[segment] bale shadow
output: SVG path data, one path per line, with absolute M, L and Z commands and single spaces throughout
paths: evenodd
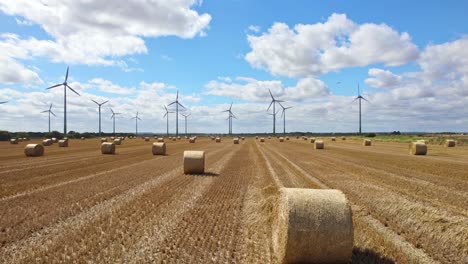
M 206 173 L 198 174 L 186 174 L 186 175 L 198 177 L 218 177 L 219 175 L 218 173 L 208 172 L 204 172 Z
M 393 264 L 397 263 L 395 261 L 384 256 L 370 249 L 357 248 L 353 248 L 352 263 L 379 264 Z

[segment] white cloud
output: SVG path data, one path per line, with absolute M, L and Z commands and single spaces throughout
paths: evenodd
M 399 85 L 402 81 L 402 76 L 397 75 L 392 73 L 391 71 L 380 69 L 375 68 L 371 68 L 370 70 L 369 68 L 368 74 L 372 77 L 365 80 L 365 83 L 370 86 L 376 88 L 391 88 Z
M 126 95 L 131 94 L 136 90 L 133 88 L 128 88 L 117 85 L 111 82 L 112 81 L 105 80 L 101 78 L 95 78 L 91 80 L 87 83 L 89 84 L 96 87 L 99 91 L 107 93 L 118 94 Z
M 23 65 L 17 61 L 7 56 L 0 54 L 0 61 L 2 62 L 0 65 L 0 83 L 8 84 L 21 83 L 44 83 L 36 72 L 27 68 Z
M 256 25 L 249 25 L 248 30 L 256 33 L 260 32 L 261 29 L 260 26 Z
M 325 23 L 307 24 L 297 24 L 292 29 L 284 23 L 276 23 L 260 36 L 248 35 L 248 41 L 252 50 L 244 58 L 255 68 L 263 68 L 275 75 L 280 75 L 292 77 L 299 77 L 314 76 L 348 67 L 363 66 L 380 63 L 390 66 L 401 65 L 409 61 L 417 59 L 419 52 L 418 48 L 412 43 L 409 34 L 405 32 L 401 34 L 385 24 L 374 24 L 368 23 L 359 25 L 350 20 L 343 14 L 332 14 Z

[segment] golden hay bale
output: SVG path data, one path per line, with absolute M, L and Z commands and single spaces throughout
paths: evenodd
M 121 145 L 122 142 L 120 138 L 115 138 L 114 140 L 114 144 L 117 145 Z
M 303 140 L 307 141 L 309 139 L 307 137 L 303 137 Z
M 455 147 L 456 145 L 456 141 L 451 139 L 447 139 L 446 142 L 446 146 L 449 147 Z
M 56 138 L 51 138 L 52 142 L 54 143 L 58 143 L 58 139 Z
M 234 138 L 233 140 L 233 144 L 239 144 L 239 138 Z
M 183 158 L 184 174 L 202 174 L 204 173 L 205 161 L 205 152 L 203 151 L 184 151 Z
M 324 142 L 321 140 L 316 140 L 314 144 L 314 148 L 317 149 L 324 149 Z
M 215 141 L 216 143 L 220 143 L 221 142 L 221 138 L 217 137 L 216 137 Z
M 411 142 L 409 145 L 409 151 L 411 155 L 426 155 L 427 153 L 427 146 L 425 143 L 417 141 L 418 142 Z
M 284 138 L 282 137 L 280 137 L 279 140 L 279 142 L 284 142 Z
M 331 137 L 331 141 L 336 141 L 336 137 Z
M 154 142 L 152 146 L 152 151 L 153 155 L 166 155 L 166 144 L 164 143 L 158 142 Z
M 145 137 L 144 139 L 146 142 L 150 140 L 149 137 Z
M 53 144 L 52 140 L 50 139 L 46 139 L 42 141 L 42 145 L 45 146 L 49 146 Z
M 271 139 L 270 135 L 268 138 L 269 139 Z
M 101 153 L 104 154 L 115 154 L 116 145 L 114 143 L 110 142 L 105 142 L 101 144 Z
M 371 146 L 372 145 L 372 141 L 369 139 L 364 139 L 363 144 L 365 146 Z
M 299 139 L 299 136 L 296 136 L 296 139 Z
M 260 142 L 265 142 L 265 140 L 262 136 L 262 138 L 260 138 Z
M 173 136 L 172 141 L 176 141 L 177 139 L 178 138 L 174 137 Z
M 85 140 L 85 137 L 81 137 L 81 140 Z
M 346 140 L 346 136 L 345 138 L 343 135 L 342 140 Z
M 101 143 L 107 142 L 107 138 L 101 138 Z
M 181 137 L 179 136 L 178 135 L 177 140 L 181 140 Z
M 197 140 L 193 137 L 192 137 L 190 138 L 189 139 L 189 143 L 195 143 L 196 141 Z
M 310 138 L 310 143 L 315 143 L 316 139 L 314 138 Z
M 259 137 L 257 136 L 254 138 L 259 139 Z
M 59 147 L 68 147 L 68 139 L 62 139 L 64 140 L 59 140 L 58 143 Z
M 427 144 L 429 143 L 425 140 L 419 139 L 421 140 L 416 140 L 416 142 L 425 143 L 423 144 Z
M 241 137 L 241 140 L 245 140 L 245 137 Z
M 157 138 L 157 142 L 161 143 L 164 142 L 164 138 Z
M 110 137 L 111 140 L 115 140 L 115 137 Z
M 290 140 L 290 138 L 288 137 L 286 137 L 286 140 Z
M 10 138 L 10 144 L 18 144 L 18 140 L 16 138 L 12 138 L 11 140 Z
M 27 144 L 24 150 L 25 155 L 28 156 L 42 156 L 44 153 L 44 148 L 42 145 L 38 144 Z
M 276 256 L 280 263 L 348 263 L 351 259 L 354 240 L 353 229 L 352 212 L 349 204 L 344 194 L 339 190 L 287 188 L 281 188 L 278 201 L 278 216 L 275 220 L 275 228 L 273 238 L 273 248 Z

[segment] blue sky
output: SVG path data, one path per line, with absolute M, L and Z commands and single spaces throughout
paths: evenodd
M 118 132 L 134 131 L 134 122 L 129 118 L 139 111 L 141 118 L 140 131 L 161 132 L 166 131 L 163 106 L 171 102 L 178 89 L 189 113 L 189 132 L 226 132 L 228 127 L 226 116 L 220 112 L 234 102 L 233 111 L 238 118 L 234 123 L 233 132 L 272 132 L 272 120 L 266 109 L 269 103 L 268 88 L 289 107 L 286 131 L 337 132 L 357 132 L 358 109 L 356 103 L 352 104 L 358 83 L 371 103 L 363 103 L 363 131 L 467 131 L 468 75 L 468 23 L 465 12 L 468 8 L 466 1 L 239 1 L 113 1 L 112 6 L 86 1 L 8 1 L 0 3 L 0 101 L 9 101 L 1 106 L 0 129 L 15 131 L 47 131 L 47 115 L 39 113 L 52 103 L 57 117 L 52 119 L 52 129 L 63 131 L 63 89 L 44 90 L 49 86 L 63 81 L 66 67 L 70 66 L 70 85 L 83 96 L 69 95 L 68 130 L 97 131 L 97 108 L 90 100 L 111 100 L 103 109 L 103 131 L 111 131 L 110 107 L 122 114 L 117 121 Z M 170 131 L 174 133 L 175 117 L 172 113 Z M 283 131 L 282 122 L 278 122 L 276 131 Z

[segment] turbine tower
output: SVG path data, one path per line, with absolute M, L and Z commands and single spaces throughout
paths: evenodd
M 101 106 L 107 103 L 109 101 L 101 102 L 103 103 L 98 103 L 98 102 L 92 99 L 90 100 L 92 101 L 96 104 L 98 105 L 99 111 L 99 136 L 101 136 Z
M 166 112 L 163 117 L 163 118 L 166 117 L 167 121 L 167 136 L 169 136 L 169 113 L 175 113 L 173 112 L 168 111 L 167 107 L 165 105 L 164 107 Z
M 187 117 L 191 115 L 192 114 L 185 114 L 187 115 L 183 114 L 181 115 L 184 116 L 185 120 L 185 136 L 187 136 Z
M 359 84 L 358 82 L 358 96 L 352 101 L 355 102 L 357 100 L 359 100 L 359 134 L 362 134 L 362 130 L 361 107 L 361 100 L 366 100 L 364 101 L 370 102 L 362 96 L 361 97 Z
M 231 108 L 232 110 L 232 104 L 233 104 L 232 102 L 229 108 L 229 109 L 222 111 L 223 112 L 228 112 L 229 114 L 228 118 L 227 118 L 229 121 L 229 135 L 232 135 L 232 119 L 233 117 L 237 119 L 234 114 L 233 115 Z
M 133 119 L 135 119 L 136 125 L 136 131 L 135 135 L 137 138 L 138 134 L 138 120 L 141 120 L 138 116 L 139 113 L 137 112 L 135 117 L 130 118 Z
M 43 113 L 48 112 L 48 131 L 50 134 L 51 130 L 51 124 L 50 120 L 51 116 L 50 116 L 51 114 L 55 116 L 57 116 L 51 111 L 52 105 L 51 103 L 50 106 L 48 110 L 45 110 L 40 113 Z
M 280 103 L 285 101 L 280 100 L 276 100 L 272 94 L 270 89 L 268 89 L 272 100 L 267 110 L 268 112 L 270 108 L 273 104 L 273 135 L 276 135 L 276 112 L 275 107 L 276 103 Z
M 279 104 L 282 108 L 282 112 L 281 117 L 283 117 L 283 133 L 284 137 L 286 133 L 286 113 L 285 115 L 286 110 L 291 108 L 293 107 L 284 107 L 280 102 Z
M 81 95 L 68 85 L 67 81 L 68 79 L 69 67 L 67 66 L 66 76 L 65 77 L 65 81 L 61 84 L 57 84 L 52 86 L 46 89 L 50 89 L 58 87 L 63 85 L 64 89 L 64 135 L 68 134 L 67 133 L 67 110 L 66 106 L 67 99 L 66 101 L 67 95 L 67 88 L 68 88 L 79 96 Z
M 179 106 L 181 106 L 184 110 L 185 108 L 178 100 L 178 94 L 179 94 L 177 90 L 176 100 L 168 105 L 169 106 L 173 105 L 174 103 L 176 107 L 176 138 L 178 135 L 178 116 Z
M 113 119 L 113 135 L 115 138 L 115 119 L 116 115 L 120 114 L 122 113 L 117 113 L 112 110 L 112 108 L 110 109 L 112 113 L 111 119 Z

